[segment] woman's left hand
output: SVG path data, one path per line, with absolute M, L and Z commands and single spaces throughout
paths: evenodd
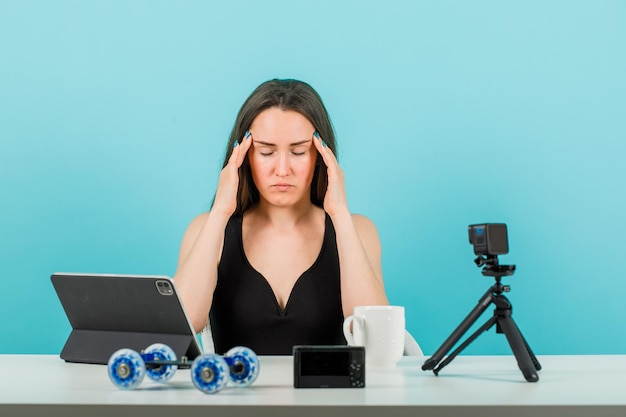
M 322 138 L 315 131 L 313 142 L 323 161 L 327 169 L 328 185 L 323 203 L 324 209 L 331 217 L 342 213 L 349 214 L 346 195 L 344 179 L 344 174 L 338 163 L 336 158 L 331 149 L 327 147 Z

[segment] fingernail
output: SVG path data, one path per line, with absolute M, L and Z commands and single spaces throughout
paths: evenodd
M 246 139 L 249 139 L 251 135 L 251 134 L 250 130 L 247 130 L 244 135 Z
M 324 143 L 326 142 L 322 140 L 322 145 L 325 149 L 327 147 L 326 143 Z
M 240 143 L 236 140 L 233 146 L 233 148 L 237 148 L 237 147 L 239 144 Z
M 319 133 L 316 131 L 314 131 L 314 134 L 313 134 L 315 138 L 319 139 Z

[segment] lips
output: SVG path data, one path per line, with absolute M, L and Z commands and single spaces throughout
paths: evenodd
M 290 190 L 293 186 L 293 185 L 286 183 L 278 183 L 272 185 L 272 188 L 279 191 L 286 191 Z

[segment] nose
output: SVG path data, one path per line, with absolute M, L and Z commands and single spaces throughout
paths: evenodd
M 275 169 L 276 175 L 283 177 L 289 174 L 290 167 L 289 166 L 289 160 L 288 156 L 284 153 L 280 153 L 278 158 L 276 162 L 277 164 Z

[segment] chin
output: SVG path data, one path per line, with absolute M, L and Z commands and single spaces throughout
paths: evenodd
M 292 195 L 281 195 L 279 196 L 275 195 L 271 195 L 264 199 L 271 205 L 278 207 L 287 207 L 296 205 L 300 203 L 303 199 Z
M 290 200 L 282 199 L 269 199 L 268 201 L 270 205 L 283 208 L 290 207 L 295 205 L 300 202 L 299 201 L 288 199 Z

